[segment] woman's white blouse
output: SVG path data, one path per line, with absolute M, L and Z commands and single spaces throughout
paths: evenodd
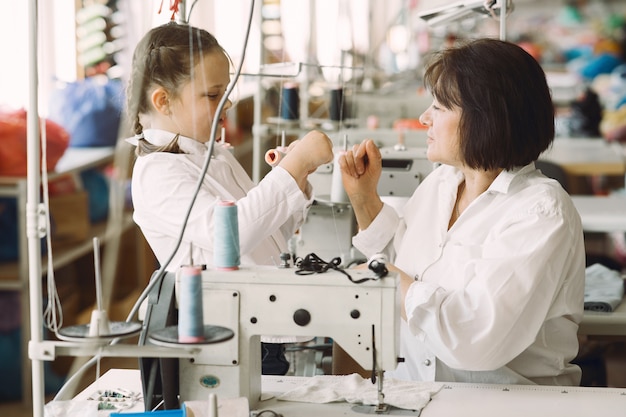
M 290 174 L 280 167 L 273 168 L 256 186 L 234 156 L 222 145 L 215 143 L 211 160 L 184 232 L 183 242 L 167 269 L 172 271 L 181 265 L 190 263 L 191 256 L 195 264 L 213 265 L 214 230 L 213 213 L 215 205 L 222 200 L 237 202 L 241 265 L 279 265 L 279 253 L 288 251 L 287 243 L 302 222 L 312 202 L 311 190 L 305 195 Z M 185 137 L 179 137 L 179 146 L 184 153 L 177 154 L 158 152 L 137 158 L 133 170 L 131 190 L 134 210 L 133 217 L 161 264 L 170 256 L 181 230 L 181 226 L 196 188 L 208 151 L 207 145 Z M 165 145 L 173 139 L 174 133 L 157 130 L 145 130 L 145 139 L 156 145 Z
M 585 269 L 585 251 L 580 218 L 568 195 L 557 182 L 544 176 L 532 164 L 513 171 L 503 171 L 486 191 L 471 203 L 448 231 L 448 226 L 462 175 L 456 168 L 443 165 L 434 170 L 420 185 L 399 214 L 387 204 L 370 226 L 353 238 L 354 245 L 368 257 L 378 253 L 386 253 L 396 266 L 415 278 L 405 300 L 407 320 L 401 322 L 401 355 L 407 360 L 389 375 L 398 379 L 524 384 L 578 385 L 581 375 L 579 367 L 569 363 L 578 352 L 577 329 L 582 316 Z

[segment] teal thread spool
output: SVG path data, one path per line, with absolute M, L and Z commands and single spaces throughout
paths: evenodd
M 179 283 L 179 306 L 178 329 L 178 341 L 181 343 L 196 343 L 204 340 L 203 306 L 202 293 L 202 285 L 201 268 L 197 266 L 181 266 L 181 277 Z
M 231 201 L 221 201 L 216 206 L 214 212 L 214 268 L 221 270 L 237 270 L 240 263 L 240 251 L 238 225 L 237 205 Z
M 284 83 L 281 93 L 282 97 L 280 104 L 280 117 L 285 120 L 298 120 L 300 116 L 299 111 L 300 102 L 299 97 L 299 88 L 297 84 L 291 83 Z

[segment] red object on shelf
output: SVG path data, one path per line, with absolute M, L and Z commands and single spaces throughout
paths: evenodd
M 8 112 L 0 112 L 0 176 L 12 176 L 23 177 L 27 175 L 27 113 L 24 109 Z M 45 123 L 46 128 L 47 150 L 47 155 L 46 159 L 48 171 L 53 171 L 58 161 L 63 155 L 69 144 L 70 135 L 65 129 L 58 124 L 47 119 Z

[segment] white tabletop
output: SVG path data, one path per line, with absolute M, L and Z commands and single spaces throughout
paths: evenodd
M 584 230 L 590 232 L 603 232 L 626 231 L 626 195 L 617 194 L 609 196 L 599 196 L 573 195 L 572 200 L 578 211 L 581 217 Z
M 586 417 L 595 415 L 605 417 L 622 416 L 626 415 L 626 389 L 573 387 L 480 384 L 458 383 L 449 383 L 438 393 L 434 395 L 431 401 L 420 413 L 420 417 L 448 417 L 452 416 L 475 417 L 553 417 L 557 416 L 578 417 Z M 270 409 L 285 416 L 312 417 L 323 416 L 328 417 L 352 415 L 362 415 L 352 411 L 352 405 L 347 403 L 313 404 L 279 401 L 274 398 L 261 403 L 261 409 Z M 263 376 L 263 392 L 282 392 L 304 381 L 302 377 L 283 377 Z
M 624 153 L 624 149 L 620 144 L 614 143 L 609 143 L 600 138 L 556 138 L 551 147 L 540 156 L 541 159 L 545 159 L 556 163 L 562 166 L 567 173 L 574 175 L 623 175 L 626 171 L 626 161 Z
M 113 159 L 115 148 L 113 147 L 87 147 L 83 148 L 69 147 L 66 150 L 55 166 L 55 172 L 60 174 L 74 170 L 78 168 L 83 169 L 87 166 L 97 166 Z
M 626 195 L 617 194 L 610 196 L 572 196 L 572 200 L 581 217 L 584 231 L 591 232 L 626 232 Z M 585 311 L 582 323 L 580 325 L 578 333 L 582 335 L 611 336 L 626 336 L 626 302 L 622 301 L 615 311 L 610 313 Z
M 556 416 L 579 417 L 597 416 L 608 417 L 626 416 L 626 389 L 614 388 L 504 385 L 482 384 L 454 383 L 446 385 L 421 412 L 420 417 L 448 417 L 452 416 L 475 417 L 552 417 Z M 324 416 L 328 417 L 352 415 L 356 416 L 363 415 L 352 410 L 352 405 L 344 402 L 325 404 L 315 404 L 281 401 L 274 398 L 270 398 L 260 403 L 258 410 L 272 410 L 285 416 L 312 417 Z M 100 379 L 75 399 L 83 399 L 92 394 L 94 390 L 116 389 L 124 386 L 136 390 L 140 390 L 140 375 L 138 370 L 125 370 L 113 369 L 104 374 Z M 263 391 L 265 397 L 288 390 L 304 382 L 307 377 L 275 376 L 263 376 Z
M 578 335 L 601 336 L 626 336 L 626 303 L 623 299 L 622 301 L 613 312 L 601 312 L 585 311 L 582 321 L 579 326 Z

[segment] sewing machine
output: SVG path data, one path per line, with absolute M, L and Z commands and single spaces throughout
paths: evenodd
M 348 201 L 332 201 L 332 187 L 338 183 L 333 181 L 333 171 L 338 168 L 332 163 L 321 166 L 309 176 L 316 198 L 315 204 L 311 207 L 305 222 L 300 228 L 299 233 L 294 237 L 295 247 L 294 252 L 299 256 L 313 252 L 324 258 L 332 256 L 341 256 L 344 265 L 349 265 L 355 261 L 363 258 L 362 254 L 352 246 L 352 238 L 358 230 L 353 209 Z M 382 163 L 382 171 L 377 190 L 381 197 L 401 198 L 406 199 L 411 196 L 422 180 L 434 169 L 435 165 L 426 158 L 426 145 L 418 147 L 406 147 L 403 140 L 394 145 L 381 147 Z M 379 136 L 375 141 L 385 140 L 389 141 L 389 136 Z M 420 141 L 419 137 L 411 138 L 411 142 Z M 393 135 L 393 141 L 398 139 Z
M 398 362 L 399 308 L 396 289 L 398 282 L 397 274 L 391 273 L 381 278 L 371 269 L 346 270 L 354 281 L 371 278 L 361 283 L 352 282 L 348 276 L 332 269 L 327 272 L 304 275 L 296 274 L 296 266 L 268 267 L 243 268 L 233 271 L 206 270 L 202 272 L 203 319 L 205 325 L 231 329 L 234 334 L 232 338 L 218 343 L 198 344 L 197 354 L 191 359 L 170 360 L 142 360 L 142 379 L 146 409 L 153 408 L 155 399 L 152 394 L 161 383 L 166 408 L 177 408 L 179 402 L 206 399 L 210 392 L 225 398 L 247 397 L 251 408 L 259 402 L 261 393 L 261 335 L 318 336 L 330 337 L 355 359 L 364 369 L 373 370 L 372 379 L 378 381 L 379 407 L 385 407 L 382 386 L 383 371 L 395 368 Z M 151 337 L 151 333 L 157 332 L 175 323 L 175 302 L 174 291 L 176 279 L 173 273 L 167 273 L 159 290 L 149 296 L 143 335 L 147 344 L 164 344 Z M 159 366 L 162 379 L 155 381 L 153 376 L 159 373 Z

